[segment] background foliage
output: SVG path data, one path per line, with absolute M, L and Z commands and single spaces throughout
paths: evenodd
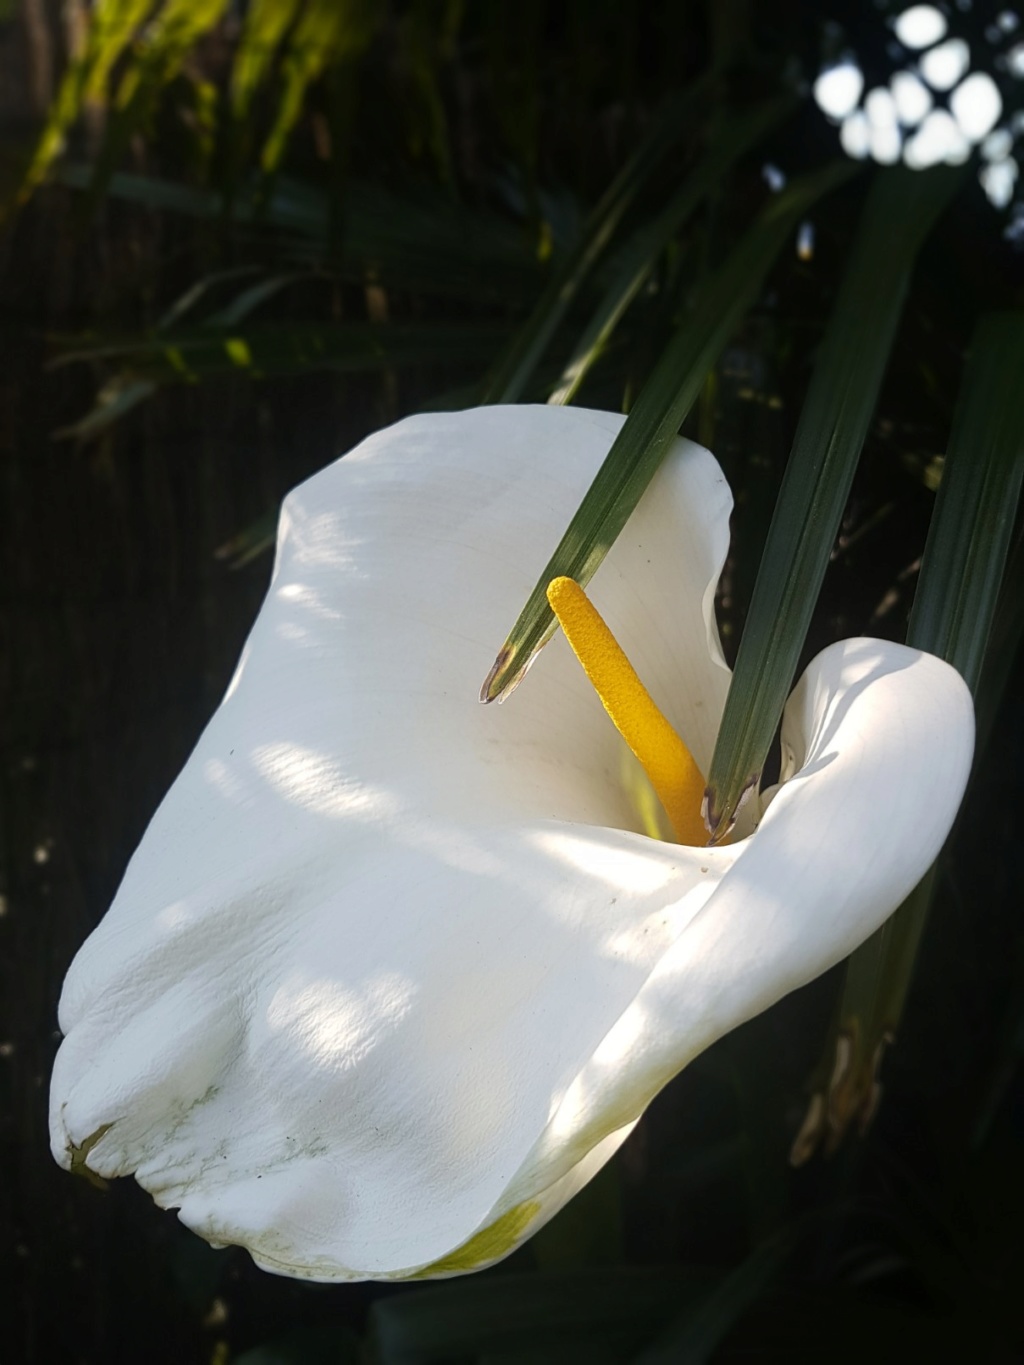
M 1020 928 L 1020 530 L 979 703 L 986 745 L 946 860 L 898 1044 L 884 1059 L 885 1098 L 869 1134 L 795 1170 L 788 1164 L 841 982 L 835 973 L 719 1044 L 671 1085 L 603 1175 L 510 1262 L 478 1276 L 429 1287 L 304 1286 L 258 1273 L 241 1250 L 212 1252 L 128 1181 L 102 1192 L 57 1170 L 48 1155 L 44 1112 L 60 980 L 76 948 L 103 912 L 146 822 L 219 698 L 266 585 L 275 508 L 284 490 L 406 411 L 509 398 L 628 409 L 667 353 L 678 356 L 682 429 L 715 450 L 737 495 L 733 548 L 718 601 L 726 649 L 736 651 L 788 452 L 858 235 L 871 172 L 836 171 L 836 135 L 805 95 L 823 57 L 845 34 L 869 70 L 887 73 L 884 10 L 871 4 L 671 0 L 626 7 L 608 0 L 251 0 L 120 0 L 0 9 L 0 438 L 5 601 L 0 1036 L 6 1273 L 14 1305 L 0 1323 L 11 1361 L 476 1362 L 896 1359 L 911 1345 L 971 1360 L 1015 1360 L 1024 1350 L 1019 1320 L 1024 943 Z M 827 572 L 802 657 L 849 633 L 903 638 L 970 339 L 983 314 L 1024 304 L 1021 256 L 970 174 L 922 243 Z

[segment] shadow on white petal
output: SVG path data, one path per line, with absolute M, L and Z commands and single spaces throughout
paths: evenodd
M 589 837 L 584 833 L 570 833 L 557 832 L 534 835 L 534 845 L 563 862 L 614 889 L 647 895 L 664 887 L 672 880 L 676 870 L 670 863 L 649 857 L 641 852 L 609 845 L 606 831 L 602 830 Z
M 237 804 L 243 802 L 246 797 L 246 789 L 237 772 L 233 770 L 219 757 L 211 757 L 204 762 L 202 771 L 205 781 L 230 803 Z
M 266 1022 L 271 1032 L 287 1034 L 293 1046 L 333 1070 L 351 1069 L 362 1063 L 412 1008 L 416 993 L 415 985 L 406 977 L 394 972 L 381 972 L 364 981 L 357 990 L 345 989 L 333 978 L 306 980 L 301 972 L 295 971 L 275 991 L 266 1008 Z
M 282 511 L 278 535 L 279 546 L 287 543 L 289 550 L 289 561 L 292 571 L 298 566 L 309 566 L 320 572 L 326 570 L 343 571 L 348 579 L 365 579 L 369 576 L 357 553 L 366 539 L 346 532 L 341 518 L 334 512 L 313 512 L 304 507 L 301 517 L 289 516 L 287 498 Z
M 783 769 L 780 786 L 795 776 L 806 777 L 819 770 L 830 746 L 834 747 L 837 736 L 852 707 L 863 704 L 863 695 L 872 683 L 911 667 L 914 658 L 908 653 L 897 655 L 875 640 L 848 641 L 846 653 L 835 652 L 821 656 L 827 663 L 814 674 L 809 709 L 814 717 L 813 727 L 798 735 L 792 726 L 785 727 L 783 737 Z M 806 674 L 793 694 L 795 699 L 808 682 Z
M 295 581 L 285 584 L 275 592 L 278 599 L 289 603 L 298 605 L 322 621 L 338 622 L 344 619 L 340 612 L 326 605 L 319 594 L 310 586 Z
M 338 761 L 327 755 L 295 744 L 280 742 L 257 747 L 250 755 L 252 766 L 279 798 L 313 814 L 337 820 L 349 820 L 356 816 L 368 820 L 384 820 L 393 816 L 399 804 L 389 793 L 369 787 L 366 782 L 353 780 Z

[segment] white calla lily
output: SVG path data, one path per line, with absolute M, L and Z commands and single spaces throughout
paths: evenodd
M 560 635 L 507 707 L 480 707 L 476 691 L 499 642 L 608 450 L 622 418 L 574 409 L 513 407 L 413 418 L 375 436 L 288 496 L 283 512 L 273 583 L 226 696 L 151 824 L 108 914 L 74 960 L 60 1005 L 63 1040 L 52 1083 L 52 1147 L 58 1162 L 109 1176 L 129 1174 L 210 1242 L 243 1244 L 265 1269 L 322 1280 L 449 1275 L 499 1260 L 554 1213 L 609 1159 L 660 1087 L 715 1039 L 838 961 L 882 923 L 936 857 L 962 797 L 974 742 L 971 701 L 962 680 L 938 659 L 866 638 L 831 646 L 809 667 L 786 708 L 782 781 L 754 834 L 725 847 L 689 848 L 643 834 L 643 779 Z M 704 449 L 678 441 L 593 582 L 595 600 L 652 694 L 707 772 L 729 679 L 718 641 L 712 598 L 727 548 L 730 495 L 718 465 Z

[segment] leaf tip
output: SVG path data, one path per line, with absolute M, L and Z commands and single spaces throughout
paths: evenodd
M 488 704 L 496 700 L 500 702 L 506 694 L 506 677 L 515 652 L 506 642 L 499 651 L 492 666 L 484 680 L 479 695 L 479 701 L 483 704 Z
M 515 646 L 506 642 L 502 647 L 480 690 L 479 701 L 485 705 L 495 700 L 500 704 L 507 700 L 523 680 L 539 653 L 539 648 L 520 666 L 514 666 L 518 651 Z
M 761 774 L 757 772 L 748 776 L 737 796 L 730 796 L 723 800 L 717 790 L 710 784 L 706 787 L 701 805 L 701 816 L 709 835 L 707 846 L 711 847 L 725 842 L 735 827 L 740 811 L 758 787 Z

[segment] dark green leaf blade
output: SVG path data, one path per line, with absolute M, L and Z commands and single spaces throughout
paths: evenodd
M 456 1359 L 474 1359 L 484 1353 L 541 1353 L 553 1348 L 618 1347 L 617 1354 L 634 1350 L 672 1319 L 682 1304 L 706 1294 L 709 1283 L 717 1284 L 719 1276 L 680 1267 L 621 1269 L 506 1274 L 449 1283 L 376 1301 L 371 1311 L 372 1357 L 382 1365 L 424 1365 Z
M 633 1365 L 703 1365 L 744 1313 L 778 1275 L 791 1256 L 798 1239 L 799 1224 L 794 1224 L 758 1246 L 704 1295 L 697 1297 L 661 1337 L 634 1359 Z
M 545 595 L 548 582 L 562 574 L 587 584 L 628 519 L 697 398 L 706 377 L 738 323 L 756 297 L 766 273 L 803 215 L 816 200 L 856 172 L 853 162 L 835 164 L 794 183 L 769 203 L 700 296 L 695 308 L 669 344 L 636 401 L 627 420 L 506 640 L 480 692 L 484 703 L 505 698 L 521 680 L 534 657 L 555 631 L 555 621 Z
M 908 628 L 908 644 L 943 658 L 959 670 L 976 694 L 1003 578 L 1024 474 L 1024 405 L 1020 400 L 1020 377 L 1024 372 L 1024 312 L 988 314 L 977 327 L 956 411 Z M 839 1007 L 813 1086 L 815 1095 L 793 1156 L 798 1163 L 808 1158 L 820 1140 L 831 1151 L 854 1121 L 866 1128 L 878 1101 L 877 1073 L 883 1050 L 897 1035 L 933 893 L 935 866 L 882 927 L 849 958 Z M 835 1065 L 841 1049 L 845 1065 Z
M 210 325 L 134 338 L 106 338 L 78 346 L 59 357 L 58 364 L 106 359 L 118 360 L 135 374 L 164 383 L 196 380 L 205 376 L 245 369 L 262 376 L 325 368 L 355 372 L 396 365 L 426 362 L 450 364 L 474 360 L 482 353 L 496 350 L 505 331 L 498 323 L 355 323 L 256 323 L 242 329 Z
M 250 189 L 231 196 L 152 177 L 116 173 L 105 187 L 109 196 L 153 209 L 205 220 L 227 218 L 251 236 L 307 270 L 323 269 L 325 256 L 331 252 L 331 266 L 342 278 L 364 283 L 369 279 L 388 288 L 403 288 L 433 296 L 495 302 L 534 296 L 538 289 L 539 265 L 525 247 L 519 227 L 495 210 L 450 203 L 443 194 L 418 187 L 393 188 L 353 179 L 346 182 L 344 215 L 339 236 L 332 238 L 330 205 L 326 195 L 311 184 L 278 178 L 266 198 L 261 199 Z M 74 189 L 89 189 L 95 174 L 88 164 L 75 163 L 59 168 L 59 180 Z
M 908 629 L 908 644 L 943 657 L 960 672 L 975 692 L 1009 550 L 1024 469 L 1024 404 L 1019 393 L 1024 369 L 1024 312 L 1007 312 L 987 315 L 978 326 L 956 412 Z
M 615 272 L 564 369 L 559 388 L 548 401 L 558 405 L 570 403 L 589 370 L 608 342 L 618 323 L 647 280 L 657 260 L 681 226 L 737 160 L 772 131 L 794 108 L 790 99 L 778 99 L 730 121 L 714 136 L 697 166 L 687 176 L 682 187 L 656 217 L 636 233 L 616 263 Z
M 708 778 L 706 818 L 713 840 L 726 835 L 745 796 L 756 786 L 787 697 L 880 388 L 918 248 L 961 181 L 961 172 L 942 169 L 919 172 L 899 168 L 879 173 L 868 197 L 853 251 L 826 332 L 800 419 L 759 571 Z
M 609 242 L 631 202 L 677 138 L 682 135 L 700 104 L 707 100 L 710 82 L 706 80 L 695 83 L 687 92 L 671 101 L 660 119 L 596 205 L 585 226 L 581 240 L 555 272 L 531 314 L 485 381 L 480 398 L 481 403 L 507 403 L 517 401 L 547 346 L 583 283 Z

